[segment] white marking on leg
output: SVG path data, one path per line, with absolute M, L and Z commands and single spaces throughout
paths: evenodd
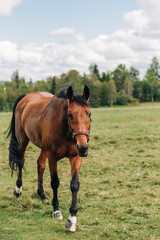
M 43 199 L 42 200 L 43 205 L 44 204 L 48 204 L 49 202 L 47 198 Z
M 56 210 L 58 211 L 54 211 L 52 216 L 57 219 L 63 219 L 63 216 L 60 210 Z
M 22 192 L 22 185 L 19 189 L 16 185 L 15 191 L 17 194 L 21 194 Z
M 76 216 L 71 216 L 71 214 L 67 220 L 66 227 L 66 228 L 68 231 L 75 232 L 77 228 L 77 220 Z
M 77 219 L 76 216 L 72 216 L 70 215 L 68 219 L 72 222 L 70 223 L 77 223 Z

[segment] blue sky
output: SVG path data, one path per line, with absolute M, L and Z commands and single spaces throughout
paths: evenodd
M 90 63 L 94 63 L 98 64 L 100 71 L 111 71 L 120 63 L 126 64 L 127 67 L 134 66 L 138 68 L 142 77 L 155 54 L 159 59 L 160 51 L 160 33 L 159 28 L 160 4 L 160 0 L 83 0 L 79 1 L 73 0 L 0 0 L 0 80 L 10 80 L 11 73 L 17 69 L 20 75 L 25 77 L 27 80 L 31 78 L 35 81 L 40 79 L 44 79 L 51 75 L 59 75 L 72 69 L 76 69 L 81 73 L 87 72 Z
M 24 44 L 34 42 L 41 43 L 48 42 L 53 40 L 49 33 L 54 29 L 60 28 L 66 26 L 76 29 L 76 31 L 81 32 L 85 35 L 87 39 L 93 38 L 100 34 L 109 34 L 118 29 L 122 28 L 124 25 L 122 18 L 124 13 L 132 10 L 137 9 L 137 2 L 134 0 L 86 0 L 77 1 L 75 0 L 61 0 L 57 1 L 53 0 L 23 0 L 21 4 L 13 8 L 12 14 L 9 16 L 0 16 L 0 29 L 1 35 L 0 40 L 9 40 L 18 44 Z

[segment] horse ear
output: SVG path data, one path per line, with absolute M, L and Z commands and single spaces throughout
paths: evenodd
M 87 102 L 88 101 L 90 96 L 90 91 L 88 87 L 88 86 L 85 85 L 83 93 L 84 100 L 85 98 Z
M 67 90 L 67 97 L 71 102 L 74 98 L 74 92 L 72 86 L 69 86 Z

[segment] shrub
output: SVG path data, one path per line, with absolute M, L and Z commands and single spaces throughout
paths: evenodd
M 135 103 L 136 104 L 137 103 L 137 99 L 133 98 L 134 97 L 129 97 L 127 94 L 123 93 L 119 95 L 118 95 L 116 104 L 119 105 L 126 105 L 131 103 Z

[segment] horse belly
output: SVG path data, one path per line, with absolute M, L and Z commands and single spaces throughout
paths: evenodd
M 41 148 L 42 146 L 41 139 L 41 135 L 39 127 L 38 127 L 36 122 L 34 121 L 28 125 L 30 126 L 28 128 L 27 121 L 24 127 L 25 132 L 30 141 L 35 145 Z
M 22 125 L 25 132 L 30 141 L 37 146 L 41 148 L 42 146 L 41 140 L 40 123 L 39 125 L 40 120 L 39 120 L 40 118 L 37 110 L 37 115 L 36 112 L 33 110 L 29 111 L 27 111 L 22 114 Z

